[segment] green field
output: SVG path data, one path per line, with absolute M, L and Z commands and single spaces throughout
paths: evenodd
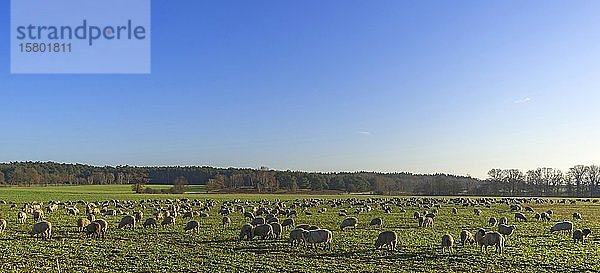
M 392 213 L 384 213 L 378 204 L 379 200 L 366 200 L 369 196 L 336 195 L 330 196 L 221 194 L 147 195 L 132 194 L 130 186 L 112 186 L 77 186 L 30 188 L 0 188 L 0 199 L 8 203 L 0 206 L 0 218 L 8 220 L 8 227 L 0 237 L 0 272 L 60 272 L 84 272 L 338 272 L 582 272 L 600 271 L 600 247 L 596 238 L 600 230 L 600 203 L 580 202 L 573 204 L 528 204 L 538 211 L 554 210 L 553 220 L 549 222 L 534 221 L 531 212 L 524 212 L 531 220 L 527 222 L 515 222 L 507 204 L 493 203 L 491 207 L 477 206 L 483 213 L 477 217 L 471 208 L 444 202 L 452 197 L 437 198 L 440 204 L 433 228 L 420 228 L 412 217 L 414 212 L 425 210 L 415 206 L 402 206 L 407 212 L 400 212 L 399 206 L 392 206 Z M 218 205 L 210 210 L 208 218 L 194 218 L 202 224 L 200 234 L 182 232 L 187 220 L 179 216 L 174 227 L 143 229 L 140 225 L 134 230 L 116 229 L 121 216 L 98 216 L 110 222 L 106 239 L 91 239 L 76 230 L 76 220 L 82 216 L 67 215 L 64 208 L 46 214 L 46 219 L 53 224 L 53 239 L 46 241 L 26 234 L 34 222 L 30 217 L 25 224 L 17 224 L 17 213 L 25 202 L 76 201 L 96 202 L 106 200 L 135 201 L 135 209 L 140 210 L 139 199 L 173 199 L 184 198 L 203 200 L 214 199 Z M 320 200 L 319 205 L 308 209 L 314 215 L 307 215 L 297 208 L 298 216 L 294 217 L 296 225 L 306 223 L 333 231 L 333 250 L 290 247 L 287 241 L 289 231 L 284 232 L 282 240 L 238 240 L 239 229 L 246 221 L 238 211 L 230 215 L 232 222 L 230 227 L 222 228 L 218 208 L 225 201 L 247 201 L 255 207 L 272 207 L 273 201 L 279 200 L 289 207 L 295 201 L 301 202 L 308 198 Z M 475 233 L 478 228 L 497 229 L 488 225 L 488 218 L 506 216 L 510 223 L 517 226 L 515 233 L 507 237 L 505 253 L 501 255 L 495 254 L 492 246 L 488 254 L 482 254 L 475 245 L 455 246 L 452 254 L 443 254 L 440 244 L 442 235 L 449 232 L 457 242 L 462 228 Z M 590 228 L 593 232 L 584 244 L 576 244 L 566 235 L 550 234 L 549 229 L 558 220 L 570 220 L 573 212 L 580 212 L 584 219 L 573 221 L 576 228 Z M 399 237 L 398 249 L 394 252 L 374 249 L 374 241 L 382 230 L 395 230 Z M 345 201 L 341 207 L 332 208 L 326 201 L 334 199 L 344 200 L 350 198 L 364 199 L 374 210 L 354 215 L 355 206 Z M 340 209 L 348 209 L 349 215 L 359 218 L 358 228 L 339 231 L 339 224 L 345 217 L 337 216 Z M 382 217 L 385 226 L 381 229 L 368 227 L 368 223 L 374 217 Z M 152 217 L 152 208 L 146 206 L 144 210 L 145 218 Z M 400 197 L 393 202 L 406 202 L 406 197 Z M 318 213 L 319 208 L 328 208 L 326 213 Z M 86 206 L 77 205 L 84 215 Z M 458 207 L 458 214 L 454 215 L 451 210 Z M 193 192 L 201 192 L 203 188 L 195 188 Z M 17 208 L 11 208 L 11 203 L 17 203 Z

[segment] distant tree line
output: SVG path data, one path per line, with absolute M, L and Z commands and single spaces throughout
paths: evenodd
M 540 168 L 524 172 L 517 169 L 493 169 L 488 172 L 489 178 L 482 180 L 470 177 L 445 174 L 414 174 L 405 172 L 397 173 L 356 172 L 318 173 L 309 172 L 268 170 L 268 168 L 253 169 L 231 168 L 218 168 L 202 166 L 138 167 L 130 166 L 106 166 L 102 167 L 79 164 L 72 164 L 49 162 L 13 162 L 0 164 L 0 185 L 12 186 L 77 185 L 131 184 L 135 192 L 152 192 L 145 184 L 163 184 L 174 185 L 170 192 L 181 192 L 187 184 L 193 185 L 198 184 L 207 185 L 208 191 L 233 191 L 248 190 L 258 192 L 335 191 L 355 193 L 360 192 L 373 192 L 379 194 L 434 195 L 536 196 L 561 196 L 600 197 L 600 168 L 594 165 L 590 166 L 576 165 L 565 173 L 560 170 L 552 168 Z
M 584 166 L 586 165 L 576 165 L 565 172 L 555 168 L 539 168 L 523 172 L 517 169 L 493 169 L 488 172 L 489 178 L 481 183 L 480 190 L 480 194 L 485 195 L 492 195 L 496 192 L 503 196 L 560 196 L 583 197 L 600 197 L 600 167 L 596 165 Z

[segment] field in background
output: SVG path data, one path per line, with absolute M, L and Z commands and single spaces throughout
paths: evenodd
M 400 212 L 399 207 L 393 207 L 393 213 L 386 214 L 374 204 L 371 212 L 355 214 L 348 204 L 338 208 L 330 208 L 325 202 L 318 207 L 309 209 L 314 215 L 300 214 L 295 218 L 296 224 L 313 224 L 333 231 L 333 250 L 291 248 L 287 242 L 288 232 L 284 232 L 282 240 L 266 240 L 238 241 L 239 228 L 246 222 L 240 213 L 230 215 L 233 222 L 230 227 L 221 227 L 221 216 L 216 212 L 222 201 L 236 199 L 254 201 L 279 199 L 287 201 L 288 207 L 293 200 L 308 198 L 337 199 L 370 197 L 345 195 L 321 196 L 305 195 L 212 194 L 154 195 L 134 194 L 129 185 L 81 186 L 30 188 L 0 188 L 0 199 L 9 203 L 0 207 L 0 218 L 8 219 L 8 228 L 0 237 L 0 272 L 58 272 L 58 266 L 64 272 L 238 272 L 468 272 L 476 271 L 513 272 L 573 272 L 600 271 L 600 235 L 600 204 L 580 201 L 576 204 L 530 204 L 537 211 L 554 210 L 553 220 L 571 219 L 572 212 L 580 212 L 584 219 L 575 223 L 576 228 L 590 228 L 593 232 L 584 245 L 574 244 L 568 236 L 548 233 L 555 220 L 547 223 L 534 221 L 515 223 L 513 215 L 506 204 L 493 204 L 491 208 L 477 207 L 483 211 L 481 216 L 474 215 L 473 208 L 443 204 L 437 214 L 433 228 L 419 228 L 411 214 L 424 209 L 415 207 L 404 207 L 407 212 Z M 76 231 L 76 221 L 81 216 L 67 216 L 64 209 L 45 215 L 54 227 L 54 239 L 47 241 L 30 237 L 27 233 L 34 221 L 30 217 L 25 224 L 16 224 L 17 209 L 10 209 L 10 201 L 18 203 L 37 201 L 94 201 L 107 200 L 174 199 L 183 197 L 202 200 L 209 198 L 219 201 L 217 207 L 208 212 L 210 217 L 199 219 L 202 228 L 200 234 L 184 233 L 183 228 L 188 220 L 178 217 L 175 227 L 152 229 L 116 230 L 120 216 L 104 217 L 109 223 L 107 239 L 91 239 Z M 516 224 L 517 230 L 508 239 L 504 255 L 495 255 L 492 247 L 489 254 L 481 254 L 475 246 L 457 246 L 453 254 L 442 254 L 440 244 L 442 235 L 449 233 L 458 241 L 461 228 L 474 232 L 481 227 L 496 230 L 486 224 L 491 216 L 496 217 L 507 216 L 510 224 Z M 399 236 L 398 250 L 394 252 L 375 250 L 373 244 L 381 230 L 395 230 Z M 339 223 L 345 218 L 338 216 L 339 209 L 346 209 L 359 220 L 359 228 L 339 231 Z M 385 227 L 381 229 L 368 227 L 369 220 L 376 217 L 382 217 Z M 151 209 L 144 209 L 145 218 L 151 217 Z M 453 206 L 458 208 L 458 215 L 450 213 Z M 318 213 L 318 208 L 328 208 L 326 213 Z M 531 219 L 532 213 L 526 212 Z

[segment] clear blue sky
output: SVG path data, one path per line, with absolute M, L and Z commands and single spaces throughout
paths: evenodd
M 372 170 L 381 171 L 444 172 L 484 177 L 490 168 L 570 167 L 575 164 L 600 164 L 600 1 L 333 1 L 152 1 L 152 75 L 11 75 L 9 60 L 9 1 L 0 2 L 0 115 L 0 161 L 47 160 L 105 165 L 206 165 L 322 171 Z

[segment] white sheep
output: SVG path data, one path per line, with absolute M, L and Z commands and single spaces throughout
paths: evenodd
M 340 229 L 343 230 L 347 227 L 352 227 L 355 229 L 358 223 L 358 219 L 354 217 L 350 217 L 343 220 L 340 225 Z
M 467 230 L 465 230 L 463 229 L 460 234 L 461 239 L 461 243 L 464 247 L 465 243 L 473 244 L 475 241 L 472 233 Z
M 499 224 L 498 227 L 498 232 L 503 235 L 505 236 L 509 236 L 512 235 L 512 234 L 516 228 L 517 227 L 513 225 L 509 226 L 503 224 Z
M 449 234 L 444 234 L 446 235 L 443 235 L 441 240 L 442 250 L 444 254 L 446 250 L 450 253 L 453 251 L 454 240 L 452 236 Z
M 100 238 L 103 234 L 101 225 L 97 222 L 90 222 L 86 227 L 85 225 L 85 230 L 87 235 L 93 237 Z
M 396 247 L 397 241 L 397 236 L 396 232 L 392 231 L 385 231 L 380 233 L 375 243 L 375 248 L 378 249 L 385 245 L 388 250 L 390 251 L 394 251 Z
M 304 246 L 305 244 L 305 242 L 303 238 L 303 233 L 307 230 L 300 228 L 296 228 L 290 232 L 290 236 L 289 241 L 292 247 L 296 246 L 296 247 L 300 245 L 301 242 Z
M 2 234 L 6 228 L 7 226 L 7 221 L 4 219 L 0 219 L 0 234 Z
M 433 218 L 427 217 L 425 217 L 423 221 L 423 222 L 422 226 L 425 227 L 431 227 L 433 226 L 433 222 L 434 222 Z
M 562 221 L 564 222 L 559 222 L 555 224 L 550 228 L 550 232 L 557 232 L 564 233 L 566 232 L 570 234 L 573 230 L 573 223 L 569 221 Z
M 253 225 L 247 223 L 242 226 L 239 237 L 240 239 L 241 240 L 245 238 L 247 238 L 249 241 L 252 237 L 253 229 L 254 228 Z
M 46 221 L 42 221 L 33 225 L 31 230 L 30 233 L 32 236 L 39 234 L 41 234 L 42 238 L 45 239 L 51 239 L 52 234 L 51 229 L 52 231 L 52 226 L 50 222 Z
M 257 236 L 264 240 L 265 239 L 272 238 L 273 236 L 273 229 L 271 225 L 267 224 L 262 224 L 262 225 L 255 226 L 253 230 L 251 239 L 256 236 Z
M 136 221 L 135 217 L 134 217 L 130 215 L 125 215 L 127 216 L 122 217 L 118 226 L 119 230 L 120 229 L 124 227 L 128 227 L 132 229 L 136 228 L 135 227 Z
M 327 248 L 331 249 L 332 237 L 332 232 L 326 229 L 319 229 L 315 230 L 303 231 L 303 237 L 304 241 L 314 247 L 318 244 L 323 243 L 324 247 L 324 249 Z
M 168 216 L 166 217 L 165 217 L 161 223 L 161 226 L 170 225 L 174 226 L 175 224 L 175 218 L 172 216 Z
M 149 218 L 144 221 L 143 226 L 145 228 L 153 227 L 157 227 L 157 220 L 154 218 Z
M 274 239 L 279 239 L 281 237 L 282 227 L 280 223 L 276 222 L 272 223 L 270 223 L 271 227 L 272 227 L 273 235 L 272 235 Z
M 515 213 L 514 218 L 515 216 L 515 221 L 520 220 L 527 222 L 528 219 L 527 218 L 523 213 Z
M 379 228 L 383 227 L 383 222 L 381 218 L 375 218 L 371 220 L 370 225 L 371 226 L 375 226 Z
M 85 218 L 81 218 L 77 220 L 78 231 L 83 232 L 86 226 L 87 226 L 92 222 L 89 219 Z
M 184 231 L 188 231 L 192 230 L 199 234 L 200 230 L 200 226 L 199 222 L 195 220 L 192 220 L 188 222 L 184 228 Z
M 20 223 L 25 223 L 25 222 L 27 218 L 27 213 L 23 211 L 19 211 L 17 217 L 17 222 Z
M 480 247 L 480 251 L 483 252 L 485 246 L 485 251 L 487 254 L 487 247 L 493 245 L 496 247 L 496 252 L 502 255 L 504 246 L 505 240 L 503 235 L 497 232 L 487 232 L 483 229 L 479 229 L 475 236 L 475 239 Z
M 583 245 L 585 239 L 591 232 L 591 230 L 587 228 L 582 230 L 580 229 L 578 229 L 574 231 L 572 237 L 575 243 L 580 240 Z
M 292 227 L 294 226 L 294 222 L 293 218 L 287 218 L 282 221 L 282 226 L 283 228 Z
M 106 220 L 102 219 L 97 219 L 93 221 L 91 221 L 99 224 L 101 228 L 101 234 L 103 238 L 104 238 L 107 232 L 108 224 Z

